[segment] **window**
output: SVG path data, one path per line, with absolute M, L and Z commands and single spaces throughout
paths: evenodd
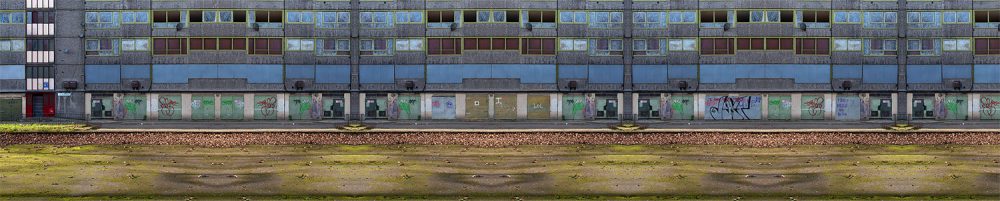
M 250 38 L 248 44 L 248 54 L 265 55 L 282 55 L 282 46 L 283 42 L 281 38 Z
M 455 16 L 457 11 L 427 11 L 427 17 L 428 27 L 433 28 L 448 28 L 454 23 L 458 23 Z
M 897 55 L 897 41 L 894 39 L 864 39 L 864 55 L 869 56 L 876 56 Z
M 24 24 L 25 22 L 25 16 L 24 12 L 18 12 L 2 11 L 4 12 L 0 12 L 0 24 Z
M 971 21 L 971 17 L 970 12 L 964 11 L 946 11 L 948 12 L 943 12 L 943 22 L 946 24 L 959 24 L 970 23 Z
M 350 40 L 346 39 L 317 39 L 317 56 L 350 56 Z
M 796 14 L 796 26 L 802 26 L 798 23 L 802 23 L 808 28 L 830 28 L 830 11 L 797 11 Z
M 833 51 L 861 51 L 862 49 L 862 40 L 860 39 L 834 39 L 833 47 Z
M 997 28 L 1000 24 L 1000 10 L 996 10 L 992 11 L 974 11 L 975 21 L 975 28 Z
M 554 38 L 522 38 L 522 44 L 521 53 L 529 55 L 554 55 L 556 47 Z
M 941 48 L 939 39 L 907 39 L 907 55 L 920 56 L 939 56 Z
M 588 46 L 587 44 L 587 40 L 585 39 L 559 39 L 559 50 L 562 51 L 586 51 Z
M 175 28 L 183 25 L 182 12 L 180 11 L 152 11 L 153 19 L 153 28 Z
M 424 47 L 423 46 L 423 39 L 415 38 L 411 39 L 396 39 L 396 50 L 401 51 L 423 51 Z
M 218 38 L 218 50 L 247 50 L 247 39 L 245 38 Z
M 519 21 L 519 17 L 518 11 L 511 10 L 507 11 L 501 10 L 468 10 L 464 12 L 464 17 L 463 15 L 464 22 L 477 23 L 500 23 L 511 22 L 515 23 Z
M 524 11 L 526 17 L 524 24 L 526 27 L 529 23 L 533 28 L 555 28 L 556 18 L 556 11 Z
M 697 12 L 695 11 L 670 11 L 669 13 L 668 11 L 669 18 L 668 22 L 671 23 L 696 23 L 697 17 Z
M 158 55 L 168 55 L 187 54 L 187 39 L 183 38 L 157 38 L 153 40 L 153 54 Z
M 117 12 L 112 12 L 85 12 L 85 22 L 88 27 L 95 28 L 114 28 L 119 27 L 118 14 Z
M 190 22 L 209 23 L 230 23 L 235 21 L 237 19 L 234 19 L 234 11 L 212 10 L 189 10 L 189 16 Z M 244 14 L 242 10 L 238 13 Z M 241 20 L 245 20 L 245 18 L 241 18 Z M 245 22 L 243 21 L 236 21 L 237 22 Z
M 864 12 L 864 20 L 863 27 L 873 29 L 884 29 L 895 28 L 896 26 L 897 17 L 896 12 Z
M 251 17 L 249 20 L 250 26 L 262 28 L 281 28 L 283 25 L 283 16 L 282 11 L 269 11 L 258 10 L 254 11 L 249 11 L 249 17 Z
M 287 11 L 286 14 L 287 22 L 290 23 L 313 23 L 315 19 L 314 17 L 314 13 L 313 12 L 305 11 Z
M 54 51 L 54 44 L 53 39 L 27 39 L 26 42 L 26 51 Z
M 428 38 L 428 54 L 433 55 L 446 55 L 461 54 L 461 50 L 460 46 L 461 42 L 459 38 Z
M 633 12 L 633 22 L 636 28 L 648 29 L 653 28 L 666 28 L 666 12 Z
M 975 38 L 975 55 L 995 55 L 1000 54 L 1000 38 Z
M 14 52 L 21 52 L 25 51 L 25 40 L 17 39 L 0 39 L 0 51 L 5 52 L 13 51 Z
M 828 38 L 797 38 L 796 41 L 796 54 L 815 55 L 828 55 L 830 51 L 830 46 L 829 42 L 830 42 Z
M 118 39 L 87 39 L 85 42 L 85 47 L 86 55 L 91 56 L 114 56 L 118 54 L 119 46 Z
M 361 39 L 360 42 L 360 55 L 364 56 L 368 55 L 377 56 L 387 56 L 392 55 L 393 51 L 393 39 Z
M 911 27 L 919 29 L 924 29 L 941 28 L 942 21 L 940 12 L 907 12 L 907 24 Z
M 519 50 L 519 44 L 517 38 L 464 38 L 463 49 L 465 50 Z
M 590 39 L 589 43 L 590 53 L 591 56 L 604 56 L 619 55 L 623 55 L 623 45 L 624 43 L 622 39 L 609 39 L 606 38 L 602 39 Z
M 943 39 L 943 50 L 946 51 L 970 51 L 972 47 L 971 46 L 971 39 Z
M 696 51 L 697 49 L 697 40 L 692 38 L 688 39 L 669 39 L 668 42 L 668 47 L 670 51 Z
M 55 18 L 56 14 L 54 12 L 46 11 L 30 11 L 32 12 L 27 12 L 27 23 L 32 24 L 50 24 L 55 23 Z M 116 19 L 118 18 L 114 19 L 112 20 L 118 20 Z
M 737 48 L 740 50 L 793 50 L 794 45 L 792 38 L 736 38 L 737 44 Z
M 123 39 L 122 42 L 122 50 L 125 51 L 148 51 L 150 50 L 149 43 L 149 39 Z
M 395 12 L 395 19 L 396 23 L 406 24 L 409 23 L 422 23 L 424 18 L 423 16 L 423 12 L 417 11 L 401 11 L 399 12 Z
M 316 15 L 317 15 L 316 26 L 319 28 L 337 29 L 338 28 L 348 28 L 350 25 L 350 12 L 317 12 Z
M 662 56 L 666 54 L 666 47 L 667 39 L 634 39 L 632 49 L 633 47 L 633 55 L 638 56 Z
M 149 23 L 150 21 L 149 17 L 149 13 L 144 11 L 139 11 L 137 12 L 121 12 L 122 18 L 122 23 L 131 24 L 140 24 Z
M 701 46 L 700 50 L 702 55 L 714 55 L 735 54 L 734 38 L 702 38 L 700 42 Z
M 360 21 L 363 28 L 393 28 L 393 21 L 392 16 L 394 15 L 390 12 L 361 12 L 360 16 L 361 20 Z
M 742 10 L 737 12 L 737 22 L 744 22 L 767 23 L 790 22 L 793 22 L 793 12 L 791 11 L 783 10 L 779 11 L 775 10 Z
M 706 28 L 723 28 L 730 20 L 729 15 L 729 11 L 700 11 L 700 15 L 701 27 Z
M 315 50 L 315 40 L 313 39 L 286 39 L 286 50 L 291 51 L 311 51 Z
M 589 15 L 590 19 L 589 23 L 589 27 L 594 28 L 621 28 L 622 24 L 623 16 L 622 12 L 590 12 Z
M 192 50 L 217 50 L 218 48 L 218 39 L 216 38 L 190 38 L 189 41 L 189 49 Z
M 834 18 L 833 22 L 836 23 L 861 23 L 861 12 L 853 11 L 835 11 L 834 14 Z
M 586 23 L 587 21 L 587 16 L 585 11 L 560 11 L 560 15 L 559 19 L 560 23 Z

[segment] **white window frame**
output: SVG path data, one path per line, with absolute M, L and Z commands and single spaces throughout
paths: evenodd
M 671 38 L 673 39 L 668 39 L 668 43 L 667 46 L 668 51 L 698 51 L 698 40 L 695 38 Z
M 562 38 L 558 39 L 559 44 L 558 51 L 587 51 L 588 49 L 588 40 L 583 38 Z
M 854 52 L 863 50 L 863 41 L 862 39 L 854 38 L 836 38 L 834 39 L 833 40 L 833 44 L 832 50 L 835 51 L 850 51 Z
M 150 51 L 150 40 L 147 38 L 127 38 L 121 40 L 122 45 L 121 46 L 122 51 L 141 51 L 143 52 Z
M 972 39 L 970 38 L 949 38 L 947 39 L 942 39 L 942 50 L 945 51 L 972 51 Z
M 307 38 L 289 38 L 285 40 L 285 50 L 288 51 L 314 51 L 315 49 L 315 39 Z
M 395 39 L 395 44 L 396 42 L 395 49 L 398 51 L 424 51 L 424 40 L 421 38 L 397 38 L 399 39 Z

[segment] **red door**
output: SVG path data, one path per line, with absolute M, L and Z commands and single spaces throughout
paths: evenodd
M 55 93 L 28 93 L 26 96 L 26 117 L 30 118 L 35 117 L 55 117 Z

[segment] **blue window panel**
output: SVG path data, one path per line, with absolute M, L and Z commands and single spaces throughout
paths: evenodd
M 942 65 L 907 65 L 907 83 L 916 83 L 925 84 L 938 83 L 942 83 Z
M 124 78 L 143 78 L 147 79 L 150 78 L 150 66 L 148 65 L 123 65 L 121 68 L 121 77 Z
M 974 65 L 974 83 L 981 84 L 995 84 L 1000 83 L 1000 65 Z
M 218 77 L 218 71 L 215 65 L 153 65 L 152 69 L 153 73 L 153 83 L 176 84 L 188 83 L 189 78 L 214 78 Z
M 778 78 L 793 79 L 795 83 L 830 83 L 829 65 L 813 65 L 791 64 L 736 64 L 732 65 L 701 65 L 701 83 L 726 83 L 730 84 L 735 83 L 737 79 L 748 78 Z
M 25 79 L 25 66 L 23 65 L 0 65 L 0 79 Z
M 394 65 L 360 65 L 359 68 L 359 79 L 360 83 L 395 83 L 394 72 Z
M 735 74 L 743 74 L 749 72 L 743 72 L 743 69 L 728 65 L 700 65 L 700 83 L 735 83 Z
M 462 83 L 463 79 L 468 78 L 491 78 L 491 65 L 475 65 L 427 65 L 427 83 Z
M 947 79 L 972 79 L 972 65 L 942 65 L 942 78 Z
M 293 79 L 316 79 L 315 73 L 316 69 L 314 65 L 285 65 L 285 74 L 286 78 Z
M 589 65 L 589 74 L 588 83 L 609 84 L 618 84 L 623 83 L 623 65 Z
M 791 78 L 795 80 L 795 83 L 815 84 L 820 83 L 830 83 L 830 65 L 790 64 L 769 64 L 765 66 L 765 78 Z
M 667 65 L 633 65 L 633 82 L 643 84 L 659 84 L 668 83 L 668 79 L 669 71 Z
M 425 66 L 423 65 L 396 65 L 395 68 L 395 74 L 396 78 L 405 78 L 418 79 L 425 78 L 424 70 Z
M 121 83 L 121 66 L 117 65 L 86 65 L 85 70 L 86 82 L 89 83 L 100 84 Z
M 832 69 L 833 73 L 833 78 L 842 79 L 858 79 L 862 78 L 863 74 L 862 65 L 833 65 Z
M 350 84 L 351 82 L 350 77 L 351 69 L 349 65 L 317 65 L 315 70 L 316 74 L 316 83 L 331 84 Z
M 586 79 L 588 76 L 588 67 L 585 65 L 559 65 L 558 68 L 559 75 L 557 76 L 561 79 Z
M 237 64 L 232 65 L 219 65 L 217 66 L 220 78 L 245 78 L 249 84 L 274 84 L 283 83 L 283 65 L 259 65 Z
M 519 79 L 521 83 L 528 83 L 547 84 L 556 83 L 555 77 L 556 69 L 555 65 L 536 65 L 514 64 L 497 64 L 492 66 L 491 78 L 515 78 Z
M 893 84 L 897 83 L 897 79 L 898 71 L 897 73 L 898 65 L 863 65 L 863 83 L 886 84 Z
M 669 65 L 667 74 L 669 78 L 678 78 L 683 79 L 685 78 L 690 79 L 694 79 L 698 77 L 698 65 Z

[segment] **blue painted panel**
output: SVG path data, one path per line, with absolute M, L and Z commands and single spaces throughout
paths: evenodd
M 425 78 L 424 70 L 425 66 L 423 65 L 396 65 L 395 68 L 395 74 L 396 78 L 414 78 L 416 79 Z
M 239 64 L 225 64 L 223 65 L 218 65 L 219 78 L 246 78 L 248 83 L 257 84 L 274 84 L 283 83 L 283 65 L 261 65 Z
M 316 83 L 333 84 L 350 84 L 350 73 L 351 69 L 349 65 L 316 65 Z
M 981 84 L 993 84 L 1000 83 L 1000 65 L 995 64 L 993 65 L 974 65 L 974 83 Z
M 558 68 L 559 75 L 557 76 L 562 79 L 584 79 L 588 77 L 588 67 L 585 65 L 559 65 Z
M 394 65 L 360 65 L 359 68 L 359 78 L 360 83 L 395 83 L 394 78 Z
M 121 69 L 121 74 L 122 78 L 150 78 L 150 66 L 148 65 L 123 65 Z
M 427 65 L 427 83 L 461 83 L 464 78 L 491 78 L 491 65 L 480 65 Z
M 681 78 L 694 79 L 698 77 L 698 65 L 669 65 L 668 68 L 668 72 L 667 74 L 669 78 Z
M 889 84 L 893 84 L 897 83 L 897 79 L 898 71 L 897 73 L 898 65 L 863 65 L 863 83 Z
M 623 65 L 589 65 L 589 74 L 588 83 L 623 83 Z
M 834 65 L 832 68 L 833 74 L 833 78 L 846 79 L 858 79 L 862 78 L 863 73 L 862 72 L 862 65 Z
M 252 65 L 242 64 L 226 65 L 204 64 L 191 64 L 187 65 L 153 65 L 153 72 L 154 76 L 153 83 L 187 83 L 190 78 L 246 78 L 248 83 L 282 83 L 282 65 Z
M 505 65 L 503 64 L 492 65 L 492 78 L 519 78 L 521 83 L 536 83 L 547 84 L 556 83 L 555 72 L 556 74 L 556 69 L 555 65 L 536 65 L 514 64 Z
M 0 65 L 0 79 L 25 79 L 25 66 L 21 65 Z
M 633 65 L 633 83 L 650 84 L 661 84 L 668 83 L 668 65 Z
M 972 65 L 942 65 L 942 78 L 949 79 L 968 79 L 972 78 Z
M 121 83 L 121 66 L 117 65 L 86 65 L 85 68 L 86 83 L 99 83 L 103 84 L 116 83 Z
M 295 79 L 315 79 L 315 73 L 316 69 L 314 65 L 286 65 L 285 74 L 286 78 Z
M 700 71 L 701 77 L 700 81 L 703 83 L 735 83 L 737 78 L 789 78 L 794 79 L 795 83 L 830 83 L 830 73 L 828 65 L 787 64 L 735 64 L 731 65 L 702 65 Z
M 925 84 L 938 83 L 942 83 L 942 66 L 938 65 L 906 65 L 907 71 L 907 83 L 918 83 Z

